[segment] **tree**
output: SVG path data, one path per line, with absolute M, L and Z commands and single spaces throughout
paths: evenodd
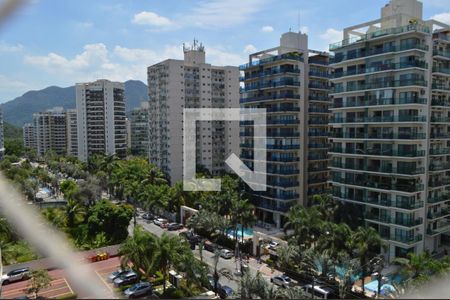
M 141 269 L 148 273 L 151 267 L 154 250 L 154 246 L 156 242 L 155 237 L 151 234 L 144 230 L 140 226 L 136 226 L 133 231 L 133 235 L 128 237 L 123 244 L 119 247 L 119 252 L 121 259 L 121 264 L 123 267 L 127 266 L 130 261 L 133 265 L 133 269 L 137 271 Z
M 84 208 L 81 203 L 80 203 L 74 199 L 70 198 L 69 198 L 66 203 L 65 210 L 67 218 L 67 226 L 72 229 L 75 225 L 77 219 L 85 214 L 85 212 Z
M 38 297 L 38 294 L 41 290 L 51 286 L 51 282 L 52 280 L 48 273 L 48 271 L 44 269 L 39 269 L 37 270 L 32 270 L 30 274 L 30 278 L 29 287 L 27 291 L 28 294 L 33 294 L 35 299 L 39 298 Z
M 346 299 L 348 295 L 348 291 L 350 291 L 353 285 L 355 277 L 356 279 L 361 266 L 358 259 L 352 259 L 347 255 L 341 256 L 341 262 L 339 265 L 340 271 L 335 273 L 339 280 L 339 297 L 342 299 Z
M 179 261 L 179 256 L 183 253 L 181 245 L 181 239 L 177 236 L 170 236 L 164 233 L 160 238 L 155 240 L 153 257 L 152 258 L 152 262 L 153 270 L 159 270 L 163 275 L 163 291 L 165 294 L 166 288 L 167 273 L 172 265 Z
M 94 238 L 97 233 L 104 232 L 108 240 L 109 240 L 113 243 L 119 243 L 125 240 L 128 235 L 128 229 L 133 213 L 132 208 L 127 205 L 117 205 L 105 199 L 98 202 L 88 210 L 87 227 L 89 236 Z
M 377 255 L 380 251 L 381 247 L 385 247 L 385 245 L 378 233 L 373 227 L 358 227 L 356 231 L 353 234 L 349 241 L 349 246 L 356 250 L 357 254 L 359 258 L 361 267 L 362 275 L 362 287 L 363 295 L 365 292 L 365 277 L 369 275 L 369 261 Z
M 288 220 L 283 227 L 286 234 L 290 228 L 293 230 L 292 238 L 296 241 L 298 245 L 303 247 L 306 249 L 310 248 L 313 244 L 319 237 L 322 230 L 323 221 L 319 212 L 316 207 L 305 208 L 299 205 L 291 207 L 288 213 Z

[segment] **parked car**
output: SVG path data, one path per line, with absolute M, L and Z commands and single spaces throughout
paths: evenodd
M 228 249 L 222 249 L 220 252 L 220 256 L 223 258 L 227 259 L 231 259 L 234 255 L 233 251 L 232 251 Z
M 231 287 L 224 285 L 223 285 L 218 289 L 218 293 L 221 299 L 226 299 L 231 297 L 234 291 L 233 290 Z
M 276 250 L 276 249 L 279 245 L 279 243 L 275 241 L 271 241 L 268 246 L 268 249 L 272 250 Z
M 16 269 L 9 272 L 3 275 L 2 274 L 1 280 L 2 284 L 6 285 L 7 284 L 14 282 L 23 280 L 27 280 L 29 278 L 29 274 L 30 272 L 29 268 L 19 268 L 21 269 Z
M 179 230 L 183 228 L 183 225 L 178 223 L 169 223 L 167 227 L 168 230 L 171 231 Z
M 202 237 L 196 234 L 191 231 L 184 231 L 179 234 L 179 236 L 181 236 L 185 238 L 191 243 L 198 244 L 202 239 Z
M 149 213 L 144 213 L 142 216 L 143 219 L 146 220 L 150 221 L 155 219 L 155 216 L 153 214 Z
M 129 272 L 131 270 L 125 269 L 120 268 L 110 274 L 108 277 L 108 281 L 110 282 L 114 282 L 115 279 Z
M 168 223 L 168 220 L 163 218 L 157 218 L 153 220 L 153 223 L 158 226 L 162 227 L 164 225 L 162 224 Z
M 204 249 L 210 252 L 214 252 L 215 250 L 218 246 L 214 243 L 211 242 L 207 240 L 205 240 L 204 245 Z
M 124 291 L 124 295 L 128 298 L 133 298 L 147 295 L 151 295 L 153 293 L 153 289 L 151 283 L 147 282 L 140 282 L 136 284 L 129 288 Z
M 115 287 L 118 287 L 135 283 L 138 281 L 138 275 L 133 271 L 128 271 L 128 272 L 116 278 L 113 282 Z
M 270 281 L 276 285 L 286 288 L 291 287 L 293 283 L 290 277 L 289 277 L 285 275 L 278 275 L 280 276 L 275 276 L 270 279 Z
M 310 284 L 308 284 L 303 287 L 303 288 L 307 295 L 313 297 L 317 299 L 323 299 L 334 298 L 333 292 L 330 288 L 324 287 L 317 285 L 314 286 L 314 290 L 312 289 L 312 285 Z

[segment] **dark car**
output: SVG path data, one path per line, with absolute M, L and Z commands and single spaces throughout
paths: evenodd
M 146 220 L 151 221 L 155 219 L 155 216 L 153 214 L 149 213 L 144 213 L 142 216 L 143 219 Z
M 204 245 L 204 249 L 210 252 L 214 252 L 217 248 L 219 250 L 222 248 L 220 247 L 216 244 L 207 240 L 205 240 Z
M 190 231 L 184 231 L 179 234 L 179 236 L 181 236 L 188 240 L 191 243 L 198 244 L 202 239 L 202 237 Z
M 226 299 L 231 297 L 234 291 L 233 290 L 231 287 L 224 285 L 223 285 L 218 289 L 218 293 L 221 299 Z
M 138 281 L 138 276 L 134 271 L 130 271 L 118 277 L 112 282 L 114 282 L 114 286 L 117 287 L 123 286 L 135 283 Z
M 108 277 L 108 281 L 111 282 L 112 282 L 117 278 L 129 272 L 131 270 L 127 269 L 124 269 L 120 268 L 110 274 Z
M 124 295 L 129 298 L 133 298 L 147 295 L 151 295 L 153 293 L 153 289 L 151 283 L 147 282 L 141 282 L 136 284 L 124 291 Z
M 169 224 L 168 224 L 167 228 L 169 231 L 173 231 L 182 229 L 183 227 L 183 225 L 178 223 L 171 223 Z

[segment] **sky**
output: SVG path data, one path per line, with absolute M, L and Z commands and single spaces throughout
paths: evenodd
M 63 87 L 100 78 L 121 81 L 136 79 L 146 82 L 146 67 L 168 58 L 182 59 L 182 43 L 192 43 L 194 38 L 205 45 L 207 62 L 219 65 L 237 65 L 247 62 L 249 53 L 277 46 L 282 32 L 301 30 L 309 35 L 309 49 L 328 50 L 328 44 L 341 40 L 343 28 L 378 18 L 382 8 L 389 0 L 183 0 L 29 0 L 28 5 L 19 10 L 0 27 L 0 103 L 11 100 L 29 90 L 36 90 L 54 85 Z M 424 0 L 424 18 L 435 18 L 450 24 L 450 0 Z

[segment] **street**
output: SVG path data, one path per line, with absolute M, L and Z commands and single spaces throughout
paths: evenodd
M 231 280 L 222 275 L 220 277 L 219 282 L 223 285 L 227 285 L 237 292 L 240 276 L 234 274 L 239 268 L 239 261 L 236 262 L 234 258 L 225 259 L 220 256 L 217 269 L 221 273 L 225 270 L 228 274 L 232 274 Z M 264 263 L 258 263 L 256 259 L 250 258 L 248 265 L 250 271 L 254 276 L 259 271 L 269 283 L 272 276 L 281 274 L 278 270 L 273 270 Z M 147 221 L 139 217 L 136 222 L 146 230 L 160 237 L 165 232 L 172 235 L 178 235 L 181 231 L 170 231 L 163 229 L 156 225 L 151 221 Z M 212 274 L 214 267 L 214 253 L 204 250 L 203 251 L 203 261 L 209 265 Z M 200 260 L 198 245 L 193 252 L 196 257 Z

